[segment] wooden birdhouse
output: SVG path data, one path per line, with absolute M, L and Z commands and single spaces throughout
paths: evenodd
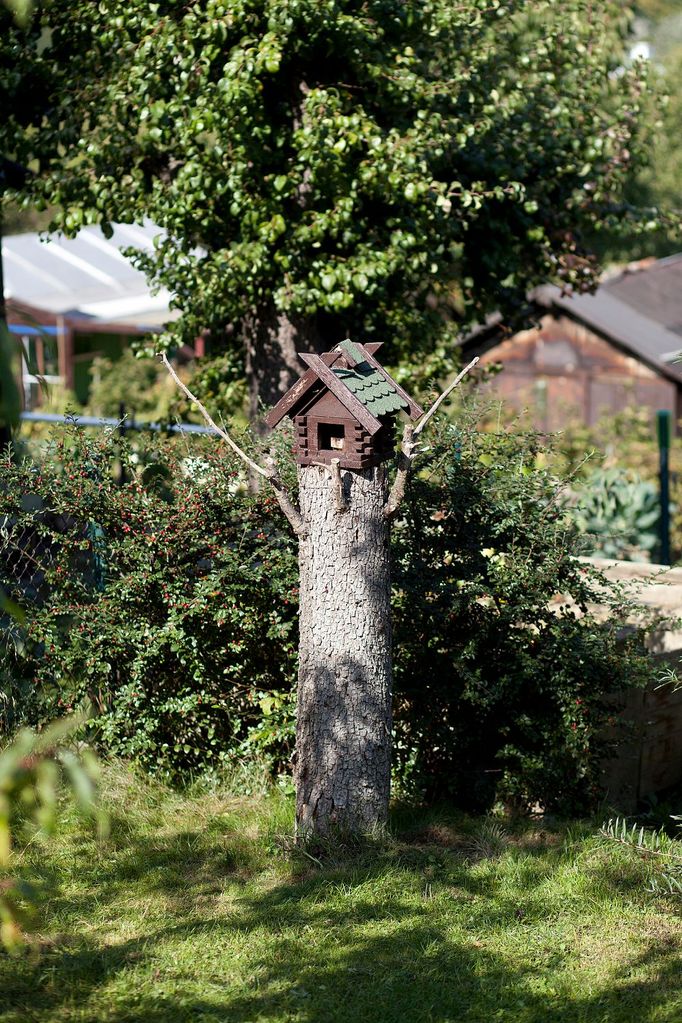
M 392 378 L 374 357 L 381 344 L 364 345 L 346 340 L 331 351 L 320 356 L 300 353 L 300 357 L 309 368 L 281 399 L 266 417 L 267 426 L 274 427 L 287 415 L 293 420 L 296 439 L 295 457 L 298 464 L 330 463 L 337 458 L 341 469 L 365 469 L 378 464 L 391 456 L 394 450 L 394 421 L 398 413 L 405 412 L 414 420 L 422 416 L 422 410 Z

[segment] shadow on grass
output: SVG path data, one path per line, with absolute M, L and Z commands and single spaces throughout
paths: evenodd
M 557 908 L 543 889 L 562 859 L 559 850 L 543 862 L 521 843 L 515 877 L 517 895 L 502 891 L 490 876 L 480 876 L 458 850 L 404 847 L 300 876 L 300 862 L 293 862 L 291 880 L 255 894 L 249 880 L 248 845 L 238 836 L 187 831 L 157 839 L 130 835 L 130 846 L 91 870 L 82 898 L 61 896 L 52 907 L 59 914 L 77 913 L 85 920 L 91 911 L 139 889 L 164 906 L 163 926 L 150 922 L 142 935 L 111 944 L 78 938 L 44 953 L 38 961 L 0 962 L 0 1019 L 124 1023 L 248 1023 L 259 1020 L 311 1023 L 485 1023 L 497 1020 L 524 1023 L 647 1023 L 678 1023 L 682 1015 L 680 946 L 673 932 L 652 933 L 613 971 L 607 991 L 594 983 L 553 981 L 553 974 L 576 957 L 576 950 L 543 936 L 541 926 Z M 475 939 L 484 930 L 519 929 L 526 953 L 505 958 Z M 236 891 L 234 907 L 221 916 L 203 900 L 230 885 Z M 593 905 L 612 898 L 599 875 L 588 892 L 580 891 Z M 452 912 L 442 895 L 458 903 L 459 913 Z M 638 970 L 647 970 L 647 980 L 636 977 Z

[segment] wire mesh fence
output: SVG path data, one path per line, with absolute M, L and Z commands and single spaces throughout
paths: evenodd
M 46 506 L 38 494 L 25 492 L 9 514 L 0 514 L 0 593 L 21 604 L 41 605 L 48 595 L 50 574 L 66 556 L 68 563 L 65 567 L 89 588 L 99 589 L 103 588 L 105 571 L 101 530 L 96 522 L 79 520 L 68 514 L 57 514 Z M 137 421 L 122 409 L 120 418 L 64 415 L 40 412 L 22 412 L 21 419 L 25 422 L 52 424 L 67 427 L 108 429 L 120 435 L 136 433 L 215 436 L 214 431 L 204 426 L 181 422 L 164 423 Z M 0 609 L 0 641 L 9 639 L 14 631 L 9 616 Z M 121 464 L 115 477 L 120 484 L 126 481 L 126 474 Z
M 37 522 L 28 522 L 5 516 L 0 521 L 0 587 L 11 596 L 39 600 L 44 589 L 47 573 L 54 562 L 53 541 L 42 535 Z

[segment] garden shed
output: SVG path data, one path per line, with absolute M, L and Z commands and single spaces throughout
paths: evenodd
M 143 273 L 135 268 L 123 252 L 124 248 L 150 249 L 162 230 L 150 221 L 139 224 L 115 224 L 109 239 L 97 226 L 84 227 L 74 239 L 31 233 L 9 236 L 1 241 L 8 323 L 11 333 L 22 340 L 23 351 L 22 380 L 25 405 L 30 408 L 39 397 L 38 376 L 72 390 L 80 402 L 87 402 L 92 360 L 99 355 L 115 359 L 133 339 L 159 330 L 178 314 L 169 307 L 170 293 L 164 289 L 152 295 Z M 197 339 L 197 354 L 203 354 L 203 339 Z
M 675 421 L 682 415 L 682 366 L 676 361 L 682 346 L 682 253 L 662 260 L 643 260 L 605 279 L 595 294 L 571 295 L 552 285 L 539 286 L 530 295 L 529 319 L 536 320 L 531 327 L 511 334 L 499 319 L 469 336 L 463 343 L 465 359 L 478 354 L 483 365 L 501 364 L 503 371 L 484 386 L 515 409 L 529 409 L 537 428 L 552 431 L 577 421 L 594 426 L 604 414 L 614 413 L 630 405 L 671 412 Z

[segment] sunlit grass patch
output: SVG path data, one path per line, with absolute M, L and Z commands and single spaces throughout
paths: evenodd
M 491 1020 L 573 1023 L 678 1023 L 682 1016 L 681 958 L 682 924 L 674 900 L 655 899 L 646 890 L 647 865 L 598 838 L 590 825 L 552 826 L 537 821 L 516 825 L 444 812 L 397 811 L 392 834 L 345 849 L 327 849 L 320 864 L 292 846 L 293 809 L 290 797 L 277 789 L 243 796 L 227 783 L 177 793 L 114 764 L 105 769 L 104 789 L 112 823 L 110 839 L 99 844 L 75 816 L 48 846 L 34 845 L 23 853 L 23 868 L 42 865 L 58 883 L 42 911 L 38 946 L 16 961 L 0 957 L 0 1019 L 5 1023 L 177 1023 L 248 1023 L 252 1021 L 481 1023 Z

